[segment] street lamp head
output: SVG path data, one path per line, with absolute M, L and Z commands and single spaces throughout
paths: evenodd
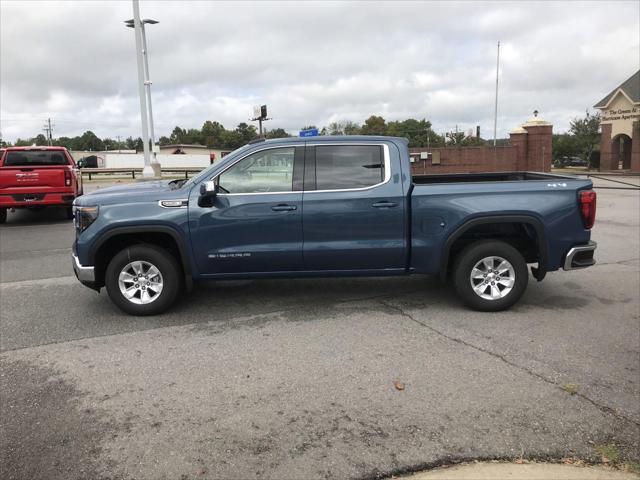
M 152 19 L 144 19 L 140 21 L 143 24 L 157 24 L 160 22 Z M 125 25 L 130 28 L 134 28 L 135 27 L 135 23 L 134 19 L 132 19 L 124 21 Z

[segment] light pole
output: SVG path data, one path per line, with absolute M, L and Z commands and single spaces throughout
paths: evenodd
M 160 22 L 149 19 L 140 20 L 139 4 L 139 0 L 133 0 L 133 7 L 134 19 L 124 21 L 127 27 L 134 28 L 136 44 L 136 54 L 138 69 L 138 85 L 140 100 L 143 140 L 144 162 L 143 177 L 152 177 L 160 175 L 160 171 L 159 166 L 156 161 L 156 154 L 154 150 L 153 154 L 153 167 L 150 157 L 150 145 L 152 150 L 155 145 L 150 87 L 152 83 L 149 78 L 148 57 L 144 24 L 156 24 Z
M 494 134 L 493 145 L 495 148 L 497 141 L 497 123 L 498 101 L 498 97 L 499 75 L 499 63 L 500 45 L 500 41 L 498 41 L 497 46 L 497 55 L 496 78 L 495 98 L 494 117 Z

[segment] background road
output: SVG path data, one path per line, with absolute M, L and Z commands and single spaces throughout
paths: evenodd
M 69 257 L 73 233 L 71 223 L 46 211 L 10 214 L 8 224 L 0 227 L 0 411 L 1 415 L 0 478 L 42 478 L 324 478 L 373 477 L 463 458 L 566 457 L 596 458 L 596 447 L 614 443 L 627 459 L 640 460 L 640 317 L 638 293 L 640 289 L 640 192 L 622 190 L 598 190 L 598 219 L 593 237 L 599 244 L 597 266 L 582 271 L 550 273 L 543 283 L 532 282 L 520 303 L 509 312 L 482 314 L 465 310 L 448 287 L 429 277 L 354 279 L 277 280 L 202 284 L 167 315 L 142 319 L 121 315 L 106 297 L 81 286 L 72 275 Z M 405 384 L 404 391 L 393 388 L 396 380 Z

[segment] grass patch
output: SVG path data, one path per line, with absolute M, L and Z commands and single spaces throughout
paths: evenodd
M 596 447 L 596 451 L 600 456 L 603 464 L 608 464 L 613 466 L 617 466 L 620 462 L 621 458 L 621 454 L 618 448 L 615 444 L 611 443 L 612 444 L 603 445 Z
M 636 474 L 640 474 L 640 463 L 636 462 L 625 462 L 620 468 L 625 471 Z
M 568 383 L 561 386 L 562 389 L 571 395 L 575 395 L 578 391 L 578 384 Z

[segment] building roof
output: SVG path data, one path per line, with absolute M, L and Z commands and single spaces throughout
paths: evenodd
M 191 148 L 208 149 L 208 147 L 204 145 L 196 144 L 172 144 L 168 145 L 161 145 L 160 147 L 161 149 L 166 148 L 164 149 L 173 148 Z
M 615 95 L 621 90 L 633 103 L 640 103 L 640 69 L 637 72 L 612 91 L 594 106 L 594 108 L 606 108 Z

